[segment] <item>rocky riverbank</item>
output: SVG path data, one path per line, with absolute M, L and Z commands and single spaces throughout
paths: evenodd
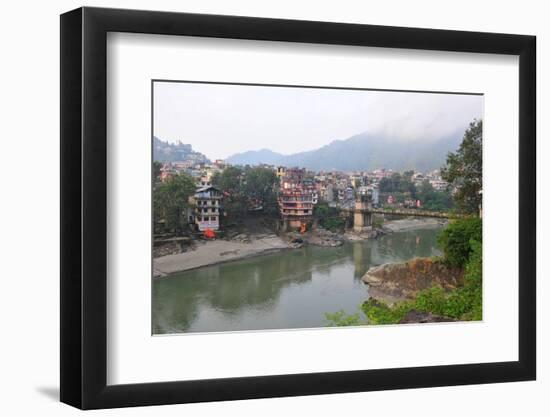
M 429 258 L 415 258 L 406 262 L 385 264 L 370 268 L 361 279 L 369 285 L 369 296 L 377 300 L 392 304 L 396 302 L 414 298 L 420 291 L 438 285 L 447 290 L 452 290 L 463 284 L 464 277 L 464 273 L 463 269 L 450 267 L 439 261 L 435 261 Z

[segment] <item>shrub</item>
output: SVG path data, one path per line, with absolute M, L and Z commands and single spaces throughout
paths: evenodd
M 446 307 L 447 300 L 445 292 L 443 288 L 439 286 L 435 286 L 419 292 L 416 298 L 415 303 L 415 309 L 423 312 L 427 312 L 440 315 L 445 315 Z
M 356 313 L 351 315 L 347 315 L 342 309 L 338 311 L 333 313 L 325 313 L 325 316 L 328 326 L 336 327 L 349 326 L 355 326 L 359 325 L 368 324 L 363 320 L 362 320 L 359 313 Z
M 395 307 L 390 307 L 384 303 L 374 299 L 368 299 L 361 307 L 367 318 L 369 324 L 392 324 L 397 323 L 402 320 L 407 313 L 413 308 L 413 304 L 410 302 L 406 302 L 398 303 Z

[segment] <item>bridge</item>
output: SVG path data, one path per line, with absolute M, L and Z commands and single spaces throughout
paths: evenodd
M 376 214 L 384 214 L 406 216 L 410 216 L 429 217 L 434 218 L 457 219 L 462 219 L 468 217 L 467 215 L 447 212 L 439 212 L 426 210 L 410 209 L 403 209 L 401 208 L 397 209 L 371 208 L 369 211 Z
M 440 212 L 425 210 L 398 208 L 394 209 L 386 208 L 373 208 L 369 203 L 361 201 L 356 201 L 355 208 L 341 209 L 341 211 L 353 216 L 353 229 L 357 232 L 366 231 L 372 227 L 372 220 L 373 214 L 378 214 L 402 216 L 410 217 L 411 216 L 426 217 L 446 219 L 460 219 L 468 217 L 467 215 L 447 212 Z

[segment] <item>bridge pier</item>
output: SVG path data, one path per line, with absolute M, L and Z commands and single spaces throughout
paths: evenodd
M 355 201 L 355 208 L 353 216 L 353 231 L 359 233 L 372 230 L 372 213 L 368 209 L 368 203 L 361 201 Z

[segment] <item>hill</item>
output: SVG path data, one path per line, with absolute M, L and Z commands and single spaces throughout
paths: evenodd
M 456 150 L 462 139 L 463 131 L 457 131 L 456 133 L 433 140 L 416 140 L 404 141 L 380 134 L 361 133 L 344 140 L 336 140 L 316 150 L 287 155 L 283 155 L 267 149 L 256 151 L 250 151 L 233 155 L 226 159 L 228 163 L 239 165 L 255 165 L 263 163 L 274 165 L 295 166 L 305 167 L 312 170 L 339 170 L 343 171 L 364 170 L 372 170 L 380 168 L 386 168 L 400 171 L 413 169 L 424 172 L 439 168 L 445 163 L 448 152 Z
M 181 142 L 171 143 L 162 140 L 155 136 L 153 138 L 153 160 L 161 162 L 188 161 L 210 163 L 209 159 L 203 154 L 194 150 L 190 144 L 185 144 Z

